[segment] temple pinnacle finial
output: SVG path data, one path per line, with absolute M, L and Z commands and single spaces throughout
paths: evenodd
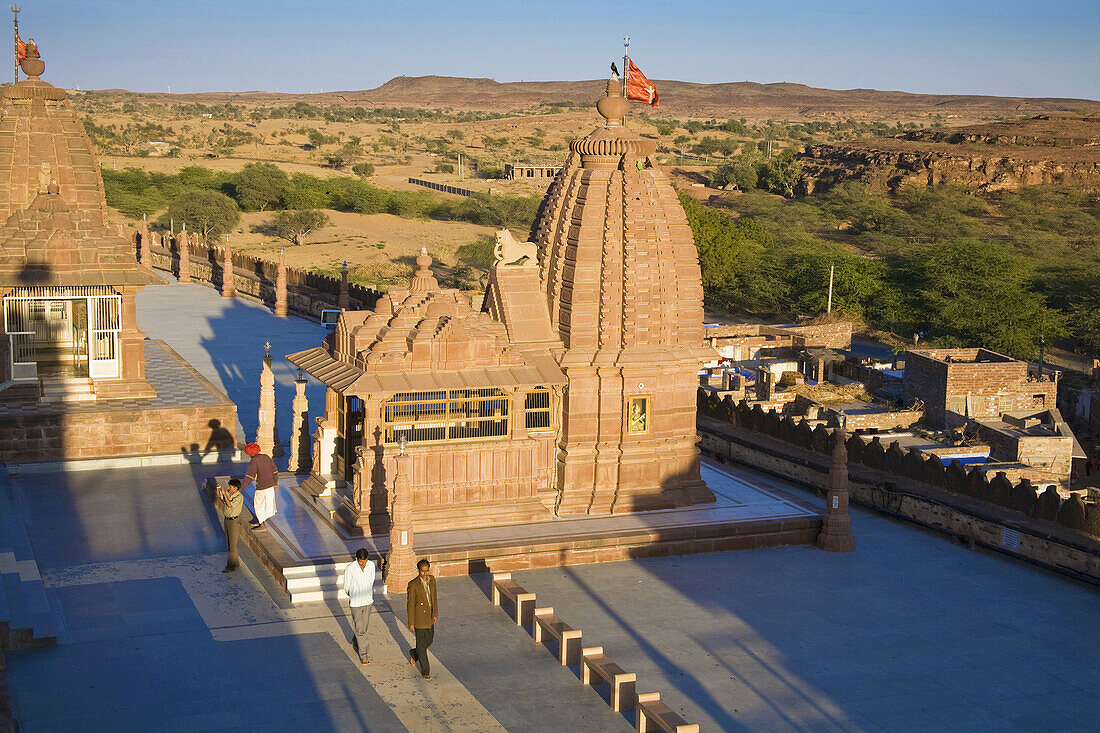
M 27 75 L 28 80 L 37 80 L 44 71 L 45 66 L 42 60 L 36 43 L 34 39 L 30 37 L 25 44 L 25 57 L 19 60 L 20 69 Z
M 622 97 L 621 82 L 613 76 L 607 81 L 606 96 L 597 102 L 597 111 L 606 120 L 605 125 L 610 127 L 621 126 L 626 115 L 629 110 L 629 101 Z
M 422 247 L 420 253 L 416 258 L 416 263 L 419 269 L 415 273 L 410 284 L 410 293 L 420 294 L 439 291 L 439 285 L 430 268 L 434 260 L 428 253 L 426 247 Z

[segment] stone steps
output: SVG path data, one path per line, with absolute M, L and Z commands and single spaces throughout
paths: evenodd
M 292 603 L 299 603 L 339 598 L 343 575 L 341 571 L 343 567 L 330 563 L 308 564 L 284 568 L 282 574 Z
M 23 522 L 16 498 L 6 474 L 0 474 L 0 644 L 5 650 L 33 648 L 57 644 L 57 630 L 60 626 L 59 617 L 46 592 Z
M 75 402 L 94 401 L 96 397 L 93 385 L 90 379 L 73 377 L 46 377 L 41 379 L 42 387 L 42 400 L 46 402 Z

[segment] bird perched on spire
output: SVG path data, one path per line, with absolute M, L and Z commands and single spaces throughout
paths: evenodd
M 611 62 L 611 69 L 612 73 L 615 77 L 619 77 L 620 75 L 615 62 Z

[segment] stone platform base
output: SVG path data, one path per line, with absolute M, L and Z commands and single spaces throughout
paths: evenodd
M 52 462 L 85 459 L 118 458 L 133 460 L 159 455 L 170 454 L 191 462 L 206 462 L 213 456 L 229 461 L 236 452 L 236 406 L 223 394 L 162 341 L 145 340 L 146 377 L 156 392 L 156 397 L 65 403 L 0 402 L 0 461 L 7 464 L 45 461 Z
M 491 571 L 502 571 L 796 544 L 814 544 L 822 524 L 821 512 L 799 502 L 776 482 L 750 474 L 736 474 L 714 464 L 704 463 L 703 477 L 718 499 L 714 504 L 632 514 L 563 519 L 463 530 L 414 531 L 413 543 L 417 557 L 427 557 L 439 578 Z M 259 533 L 245 527 L 243 539 L 296 603 L 337 598 L 341 570 L 361 546 L 376 560 L 388 553 L 388 537 L 382 534 L 360 537 L 350 536 L 331 516 L 338 508 L 302 491 L 299 484 L 303 477 L 282 476 L 277 494 L 278 513 L 266 522 L 268 530 Z

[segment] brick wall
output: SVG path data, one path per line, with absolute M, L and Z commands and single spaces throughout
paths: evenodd
M 934 425 L 943 425 L 946 410 L 974 418 L 994 418 L 1011 411 L 1049 409 L 1055 406 L 1057 383 L 1046 377 L 1040 379 L 1028 376 L 1026 362 L 1016 360 L 982 349 L 907 351 L 904 378 L 905 400 L 910 402 L 918 398 L 924 402 L 927 421 Z

